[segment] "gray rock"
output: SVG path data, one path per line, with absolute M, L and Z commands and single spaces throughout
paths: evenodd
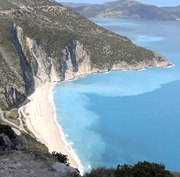
M 76 169 L 73 168 L 65 165 L 65 164 L 57 162 L 55 162 L 53 166 L 53 169 L 59 173 L 59 175 L 63 175 L 62 176 L 64 175 L 69 176 L 67 175 L 74 176 L 80 176 Z
M 20 151 L 23 150 L 23 145 L 19 144 L 18 144 L 15 146 L 16 150 Z
M 4 146 L 8 147 L 10 149 L 12 147 L 12 143 L 9 137 L 10 136 L 8 136 L 3 133 L 1 135 L 0 133 L 0 137 L 3 142 Z
M 3 111 L 0 109 L 0 119 L 3 119 L 4 117 Z
M 23 141 L 21 137 L 17 136 L 16 139 L 15 149 L 19 151 L 23 150 L 24 149 L 23 145 Z

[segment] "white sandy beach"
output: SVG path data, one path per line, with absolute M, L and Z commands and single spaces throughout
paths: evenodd
M 20 108 L 20 110 L 24 117 L 28 128 L 35 136 L 37 139 L 48 147 L 50 152 L 54 151 L 59 152 L 60 152 L 67 155 L 71 166 L 77 168 L 82 172 L 82 167 L 80 162 L 77 156 L 73 151 L 69 144 L 68 143 L 65 139 L 65 137 L 61 127 L 58 124 L 56 118 L 55 109 L 53 101 L 53 95 L 52 91 L 55 84 L 51 83 L 47 83 L 42 86 L 38 87 L 33 94 L 29 97 L 28 98 L 29 102 Z

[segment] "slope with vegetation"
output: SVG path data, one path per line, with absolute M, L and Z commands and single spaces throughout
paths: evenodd
M 29 135 L 24 134 L 21 136 L 17 136 L 11 128 L 10 126 L 4 125 L 0 125 L 0 164 L 1 168 L 0 172 L 0 176 L 8 176 L 12 174 L 15 176 L 20 176 L 27 177 L 32 176 L 55 177 L 61 176 L 62 177 L 68 176 L 75 177 L 80 177 L 79 171 L 70 167 L 69 166 L 68 160 L 67 156 L 60 153 L 53 152 L 52 154 L 48 154 L 47 148 L 40 143 L 35 140 L 30 140 L 31 136 L 24 138 Z M 180 177 L 179 173 L 171 173 L 170 171 L 166 170 L 164 165 L 155 163 L 150 163 L 145 161 L 143 162 L 139 162 L 132 166 L 126 164 L 122 165 L 118 165 L 116 169 L 114 168 L 109 169 L 107 168 L 102 168 L 94 169 L 90 172 L 84 174 L 84 177 L 174 177 Z
M 66 80 L 71 79 L 78 75 L 106 70 L 117 69 L 139 69 L 147 67 L 155 67 L 166 66 L 169 64 L 166 59 L 144 48 L 138 47 L 125 37 L 117 35 L 98 26 L 79 14 L 65 8 L 61 5 L 53 1 L 49 0 L 0 0 L 0 24 L 1 28 L 0 37 L 0 99 L 0 107 L 3 109 L 10 109 L 17 106 L 24 101 L 27 96 L 33 92 L 36 86 L 54 80 L 51 76 L 52 72 L 56 73 L 59 80 Z
M 162 9 L 170 14 L 172 14 L 179 22 L 180 18 L 180 4 L 179 6 L 171 7 L 162 7 Z
M 91 172 L 86 174 L 85 177 L 161 177 L 173 177 L 173 175 L 170 171 L 166 170 L 164 165 L 155 163 L 150 163 L 145 161 L 143 162 L 139 162 L 136 164 L 132 166 L 126 164 L 122 165 L 118 165 L 116 169 L 111 168 L 113 169 L 100 168 L 92 170 Z

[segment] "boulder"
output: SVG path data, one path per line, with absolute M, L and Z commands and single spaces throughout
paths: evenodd
M 76 177 L 80 177 L 80 175 L 77 170 L 73 168 L 62 163 L 56 162 L 53 164 L 53 169 L 57 172 L 58 172 L 60 176 L 67 176 Z
M 1 133 L 0 136 L 0 146 L 4 147 L 5 148 L 11 149 L 12 145 L 12 143 L 9 137 L 10 136 L 5 135 L 7 134 Z

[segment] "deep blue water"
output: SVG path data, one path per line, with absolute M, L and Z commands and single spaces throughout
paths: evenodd
M 105 166 L 110 167 L 115 167 L 119 164 L 127 163 L 130 164 L 145 160 L 153 162 L 159 162 L 164 163 L 169 170 L 180 171 L 180 23 L 176 22 L 135 21 L 111 19 L 91 19 L 102 26 L 119 34 L 128 36 L 134 43 L 158 52 L 167 57 L 175 66 L 171 68 L 163 69 L 150 69 L 142 71 L 133 71 L 123 72 L 117 71 L 104 74 L 93 74 L 68 83 L 62 83 L 55 88 L 54 93 L 54 97 L 60 124 L 61 124 L 69 142 L 71 142 L 73 148 L 78 155 L 86 171 L 91 167 Z

